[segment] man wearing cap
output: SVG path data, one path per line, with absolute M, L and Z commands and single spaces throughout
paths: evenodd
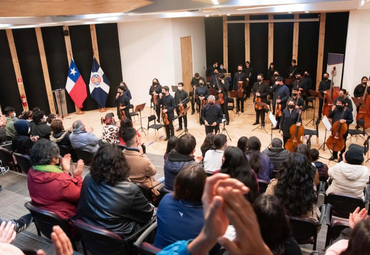
M 281 104 L 282 107 L 280 108 L 285 109 L 286 107 L 286 103 L 289 97 L 290 93 L 289 94 L 289 89 L 283 82 L 283 77 L 279 76 L 276 81 L 272 88 L 270 89 L 270 93 L 273 93 L 273 114 L 275 114 L 276 104 Z M 273 128 L 275 129 L 279 129 L 280 117 L 276 116 L 277 124 L 278 122 L 277 127 Z
M 331 193 L 337 193 L 359 197 L 365 199 L 363 191 L 369 179 L 369 171 L 366 166 L 361 165 L 364 161 L 363 151 L 359 148 L 354 146 L 350 146 L 348 151 L 343 154 L 343 161 L 330 168 L 328 172 L 329 177 L 333 180 L 326 192 L 327 195 Z

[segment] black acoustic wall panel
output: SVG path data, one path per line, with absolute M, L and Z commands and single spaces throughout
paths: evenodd
M 228 62 L 229 60 L 228 67 L 228 72 L 232 73 L 232 74 L 236 72 L 238 64 L 242 64 L 243 65 L 245 61 L 245 36 L 244 38 L 245 30 L 245 25 L 246 24 L 243 23 L 239 24 L 228 24 Z M 227 18 L 229 19 L 227 20 L 245 20 L 244 16 L 231 16 Z
M 274 23 L 274 55 L 273 60 L 275 67 L 279 72 L 282 77 L 287 77 L 287 70 L 291 63 L 292 58 L 293 38 L 293 29 L 294 25 L 293 21 L 290 23 Z M 295 15 L 274 15 L 274 19 L 293 19 Z
M 251 65 L 254 69 L 255 73 L 254 74 L 254 80 L 258 73 L 266 73 L 268 66 L 268 23 L 251 23 L 250 26 L 250 44 L 251 60 L 250 58 Z M 254 15 L 249 17 L 252 20 L 268 19 L 268 15 Z
M 50 112 L 45 85 L 43 73 L 39 51 L 34 27 L 29 29 L 17 29 L 13 30 L 13 34 L 17 52 L 19 62 L 26 94 L 30 110 L 31 109 L 37 106 L 44 111 L 47 116 Z
M 111 107 L 116 106 L 112 103 L 116 95 L 116 88 L 122 80 L 122 72 L 120 54 L 119 42 L 118 35 L 117 24 L 100 24 L 96 26 L 97 38 L 98 44 L 100 61 L 100 65 L 108 78 L 110 82 L 110 92 L 107 101 L 106 106 Z M 127 84 L 129 87 L 135 84 Z
M 14 107 L 16 109 L 16 113 L 20 114 L 23 110 L 20 98 L 15 74 L 11 55 L 7 38 L 5 30 L 0 30 L 0 74 L 1 78 L 0 87 L 0 102 L 2 111 L 4 111 L 5 107 L 10 106 Z
M 319 31 L 319 22 L 299 22 L 299 40 L 298 59 L 298 63 L 301 69 L 308 71 L 312 80 L 314 86 L 316 86 L 317 63 L 317 59 Z M 300 14 L 300 18 L 317 18 L 319 14 Z M 316 87 L 312 88 L 315 89 Z
M 63 27 L 59 26 L 60 27 L 46 27 L 42 28 L 43 39 L 45 51 L 46 56 L 48 65 L 49 73 L 51 84 L 53 90 L 61 88 L 65 88 L 69 67 L 64 37 L 63 32 Z M 75 106 L 72 100 L 66 90 L 67 109 L 69 113 L 75 112 Z M 57 105 L 54 106 L 57 107 Z
M 73 53 L 74 60 L 86 84 L 87 92 L 87 97 L 83 104 L 83 110 L 93 110 L 98 108 L 97 102 L 90 96 L 89 87 L 89 83 L 92 65 L 93 57 L 92 45 L 90 29 L 89 25 L 81 25 L 79 26 L 70 26 L 69 28 Z
M 343 12 L 341 13 L 327 13 L 326 16 L 325 40 L 324 52 L 323 71 L 324 73 L 326 70 L 328 53 L 336 53 L 345 54 L 348 26 L 349 12 Z
M 217 61 L 220 63 L 224 62 L 223 61 L 223 22 L 222 17 L 206 17 L 205 20 L 206 45 L 206 53 L 207 67 L 212 65 L 212 64 Z

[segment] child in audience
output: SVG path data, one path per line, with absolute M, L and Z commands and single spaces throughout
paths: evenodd
M 320 181 L 322 181 L 326 182 L 328 178 L 328 168 L 327 164 L 325 164 L 320 161 L 318 161 L 319 157 L 319 151 L 316 149 L 310 149 L 310 153 L 312 158 L 312 160 L 316 167 L 319 172 L 319 177 Z

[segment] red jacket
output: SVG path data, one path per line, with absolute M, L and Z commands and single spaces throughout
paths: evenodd
M 78 202 L 80 197 L 80 192 L 83 181 L 81 176 L 75 176 L 73 179 L 68 173 L 43 172 L 30 168 L 27 179 L 29 192 L 32 199 L 32 203 L 42 209 L 52 211 L 58 214 L 61 218 L 65 219 L 70 217 L 76 215 Z

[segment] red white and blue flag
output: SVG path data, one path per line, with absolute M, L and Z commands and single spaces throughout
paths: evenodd
M 91 97 L 95 99 L 97 101 L 100 108 L 105 106 L 110 89 L 110 83 L 108 79 L 99 65 L 97 61 L 94 56 L 93 60 L 91 73 L 89 86 Z
M 83 103 L 87 97 L 87 92 L 86 85 L 73 59 L 72 58 L 71 63 L 69 69 L 66 85 L 66 89 L 72 99 L 76 105 L 79 109 L 82 109 L 83 105 Z

